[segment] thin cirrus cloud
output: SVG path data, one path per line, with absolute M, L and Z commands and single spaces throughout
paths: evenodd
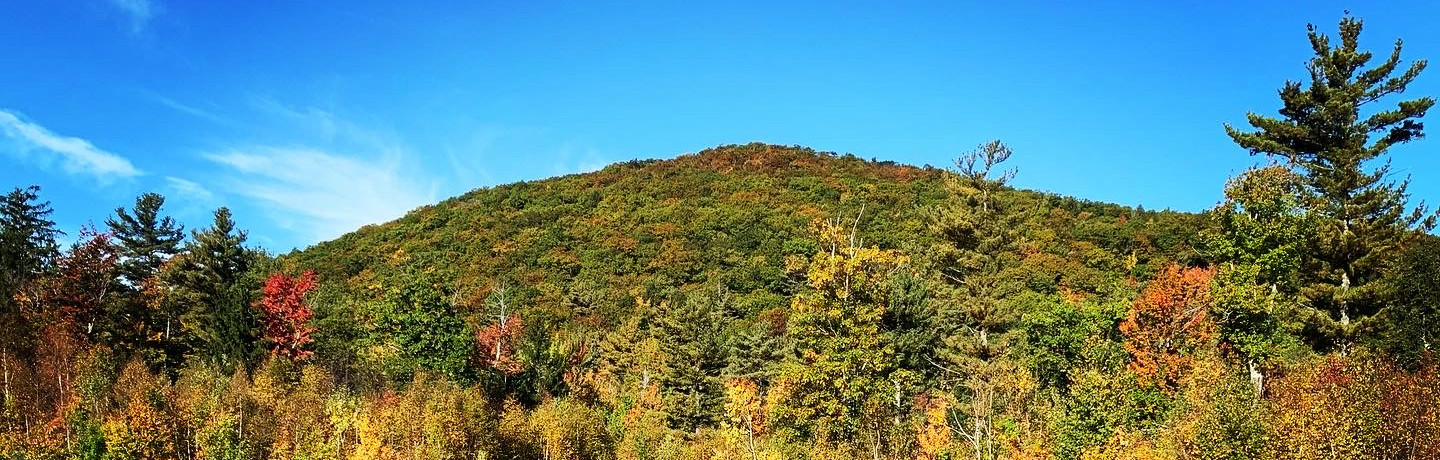
M 202 185 L 192 181 L 168 175 L 165 179 L 168 188 L 178 195 L 192 201 L 206 203 L 214 201 L 214 193 Z
M 42 165 L 58 164 L 67 174 L 89 176 L 103 183 L 117 179 L 130 178 L 143 174 L 129 160 L 121 156 L 98 148 L 87 140 L 81 138 L 59 135 L 38 124 L 27 120 L 17 113 L 0 109 L 0 149 L 19 159 Z
M 144 30 L 148 25 L 151 19 L 155 16 L 159 9 L 155 2 L 148 0 L 110 0 L 109 3 L 126 15 L 132 33 L 138 33 Z
M 379 162 L 372 162 L 315 149 L 258 147 L 206 155 L 208 159 L 230 170 L 231 178 L 226 184 L 230 191 L 254 200 L 266 210 L 267 217 L 280 227 L 307 233 L 312 242 L 328 240 L 365 225 L 385 222 L 400 217 L 410 210 L 432 201 L 434 189 L 402 175 L 400 157 L 393 155 Z

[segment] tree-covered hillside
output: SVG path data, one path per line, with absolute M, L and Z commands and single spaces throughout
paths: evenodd
M 785 306 L 794 289 L 784 268 L 785 257 L 811 255 L 818 247 L 810 225 L 818 219 L 847 219 L 865 246 L 918 250 L 934 244 L 938 236 L 927 230 L 936 205 L 947 198 L 940 169 L 871 161 L 798 147 L 750 144 L 723 146 L 669 160 L 633 161 L 609 166 L 600 171 L 481 189 L 416 210 L 396 221 L 366 228 L 281 258 L 298 267 L 311 268 L 332 281 L 349 280 L 347 293 L 364 296 L 368 285 L 393 283 L 409 267 L 420 267 L 444 280 L 466 305 L 479 305 L 497 286 L 506 285 L 512 302 L 572 320 L 591 320 L 614 325 L 631 312 L 636 297 L 664 298 L 678 292 L 725 289 L 747 315 Z M 1120 206 L 1007 188 L 1000 197 L 1024 216 L 1021 225 L 1034 231 L 1034 288 L 1045 291 L 1101 292 L 1130 274 L 1146 279 L 1164 261 L 1195 255 L 1189 243 L 1207 221 L 1199 216 L 1168 212 L 1147 212 Z

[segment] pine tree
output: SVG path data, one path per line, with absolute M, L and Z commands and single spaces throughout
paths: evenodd
M 175 360 L 185 351 L 172 339 L 180 333 L 179 312 L 171 311 L 154 296 L 159 294 L 157 277 L 164 265 L 181 251 L 181 243 L 184 238 L 183 228 L 170 217 L 160 217 L 160 210 L 164 202 L 163 196 L 153 193 L 145 193 L 136 198 L 133 210 L 128 211 L 121 207 L 115 208 L 115 215 L 106 220 L 106 224 L 119 247 L 120 262 L 117 268 L 119 279 L 117 286 L 125 295 L 109 304 L 101 334 L 103 339 L 118 350 L 146 355 L 153 365 L 165 361 L 167 356 Z
M 23 188 L 17 188 L 0 199 L 0 290 L 0 305 L 4 305 L 5 311 L 19 314 L 13 297 L 25 285 L 42 274 L 60 253 L 55 238 L 63 233 L 57 230 L 53 221 L 48 220 L 52 212 L 48 202 L 38 202 L 39 186 L 30 186 Z
M 955 428 L 964 435 L 975 458 L 992 458 L 996 455 L 995 418 L 1003 408 L 1001 383 L 1018 369 L 1005 354 L 1018 315 L 1006 301 L 1021 288 L 1008 270 L 1017 265 L 1020 246 L 1019 213 L 1006 207 L 999 195 L 1016 171 L 996 169 L 1012 155 L 1012 149 L 995 139 L 957 158 L 957 170 L 945 175 L 944 184 L 950 198 L 935 211 L 931 227 L 943 238 L 932 253 L 944 282 L 939 294 L 940 323 L 945 327 L 941 353 L 947 387 L 961 402 L 956 409 Z
M 216 209 L 212 226 L 192 233 L 192 241 L 186 245 L 185 251 L 171 260 L 159 275 L 165 285 L 171 288 L 164 301 L 170 311 L 179 312 L 179 322 L 186 336 L 177 342 L 187 345 L 206 361 L 228 368 L 247 363 L 255 356 L 257 318 L 251 306 L 254 294 L 241 280 L 258 256 L 243 246 L 247 232 L 237 230 L 228 208 Z M 173 363 L 176 357 L 170 356 L 168 362 Z
M 782 360 L 786 353 L 783 342 L 783 337 L 774 334 L 762 324 L 756 324 L 742 329 L 731 338 L 728 347 L 729 360 L 724 371 L 725 377 L 749 380 L 760 386 L 762 390 L 766 388 L 776 372 L 776 367 Z
M 122 278 L 128 286 L 138 287 L 147 279 L 157 275 L 162 265 L 173 256 L 179 253 L 184 236 L 184 227 L 168 216 L 160 217 L 160 211 L 166 199 L 157 193 L 146 193 L 137 197 L 132 211 L 128 212 L 122 207 L 115 208 L 115 215 L 106 221 L 112 235 L 122 247 L 122 261 L 119 269 Z
M 12 379 L 15 370 L 15 359 L 27 352 L 32 333 L 29 322 L 25 321 L 15 298 L 17 291 L 44 273 L 58 254 L 58 247 L 55 241 L 56 236 L 62 234 L 49 219 L 51 210 L 48 202 L 38 202 L 39 186 L 31 186 L 16 189 L 0 198 L 0 392 L 0 410 L 13 406 Z
M 949 287 L 941 313 L 947 322 L 960 328 L 950 342 L 955 351 L 982 360 L 999 355 L 997 339 L 1007 331 L 1016 318 L 1013 312 L 1003 304 L 1005 297 L 1017 289 L 1005 272 L 1017 263 L 1020 236 L 1017 214 L 1008 210 L 997 197 L 1014 174 L 1014 170 L 996 171 L 997 167 L 1011 156 L 1012 150 L 999 141 L 991 141 L 957 159 L 958 171 L 946 175 L 944 185 L 951 198 L 936 210 L 931 226 L 943 237 L 934 254 L 939 271 Z
M 1278 119 L 1251 113 L 1246 117 L 1256 132 L 1243 132 L 1227 125 L 1225 129 L 1233 140 L 1251 153 L 1283 157 L 1304 179 L 1303 203 L 1316 222 L 1315 237 L 1307 251 L 1302 292 L 1309 308 L 1325 313 L 1308 316 L 1317 348 L 1345 347 L 1354 342 L 1363 320 L 1373 317 L 1387 305 L 1379 281 L 1402 247 L 1417 235 L 1416 229 L 1429 231 L 1435 224 L 1435 215 L 1427 215 L 1423 205 L 1407 211 L 1407 178 L 1397 184 L 1389 180 L 1389 161 L 1375 165 L 1391 147 L 1423 137 L 1423 124 L 1419 120 L 1434 104 L 1434 98 L 1424 97 L 1400 102 L 1392 109 L 1377 109 L 1374 104 L 1388 96 L 1404 92 L 1426 66 L 1426 60 L 1415 61 L 1396 77 L 1391 75 L 1400 68 L 1401 40 L 1397 40 L 1388 59 L 1367 69 L 1373 54 L 1357 49 L 1363 21 L 1348 16 L 1339 21 L 1339 43 L 1332 47 L 1330 37 L 1309 26 L 1308 38 L 1316 55 L 1308 63 L 1309 85 L 1289 80 L 1279 92 L 1283 105 Z
M 661 382 L 670 427 L 686 431 L 696 431 L 701 428 L 714 426 L 722 413 L 723 387 L 720 376 L 726 363 L 725 348 L 722 343 L 724 326 L 723 307 L 715 300 L 692 296 L 680 300 L 668 308 L 663 307 L 659 320 L 662 350 L 666 356 L 666 363 Z

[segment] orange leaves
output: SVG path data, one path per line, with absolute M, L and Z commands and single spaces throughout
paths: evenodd
M 1129 365 L 1143 382 L 1173 388 L 1193 365 L 1195 353 L 1211 340 L 1214 334 L 1214 325 L 1207 315 L 1211 307 L 1210 285 L 1215 270 L 1208 268 L 1183 268 L 1177 265 L 1171 265 L 1146 287 L 1132 307 L 1126 320 L 1120 324 L 1120 330 L 1125 338 L 1125 347 L 1134 360 Z
M 40 321 L 59 323 L 69 331 L 89 336 L 96 333 L 94 328 L 103 312 L 104 302 L 112 285 L 119 258 L 118 249 L 113 243 L 109 234 L 96 231 L 92 226 L 80 230 L 80 239 L 69 252 L 56 260 L 54 274 L 39 279 L 17 297 L 22 303 L 29 303 L 30 314 Z
M 313 271 L 306 270 L 300 277 L 292 278 L 282 273 L 275 273 L 266 281 L 263 290 L 263 297 L 256 303 L 256 307 L 261 310 L 261 320 L 264 326 L 264 337 L 273 344 L 272 353 L 294 360 L 305 359 L 313 353 L 305 347 L 314 340 L 310 336 L 316 329 L 308 324 L 313 317 L 313 312 L 305 302 L 304 297 L 317 286 L 316 277 Z
M 500 319 L 476 332 L 476 343 L 479 359 L 486 365 L 505 375 L 514 375 L 524 371 L 524 363 L 520 361 L 516 355 L 515 345 L 524 334 L 524 323 L 520 317 L 512 315 Z
M 944 398 L 926 396 L 919 398 L 919 405 L 923 412 L 924 419 L 916 434 L 919 451 L 917 455 L 917 459 L 928 460 L 942 458 L 953 446 L 952 431 L 948 421 L 950 402 Z

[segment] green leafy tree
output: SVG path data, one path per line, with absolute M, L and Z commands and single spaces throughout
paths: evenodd
M 1389 286 L 1394 294 L 1395 304 L 1386 310 L 1380 329 L 1374 338 L 1375 345 L 1408 366 L 1414 367 L 1432 357 L 1440 343 L 1440 238 L 1427 234 L 1406 248 L 1389 279 Z
M 1434 98 L 1424 97 L 1399 102 L 1394 108 L 1380 109 L 1373 106 L 1382 99 L 1405 91 L 1426 66 L 1426 60 L 1415 61 L 1399 73 L 1401 41 L 1397 40 L 1388 58 L 1366 69 L 1374 55 L 1357 47 L 1363 21 L 1347 16 L 1340 21 L 1338 45 L 1311 25 L 1308 36 L 1315 55 L 1307 64 L 1309 84 L 1289 80 L 1279 92 L 1283 106 L 1278 119 L 1251 113 L 1246 117 L 1256 131 L 1247 133 L 1226 125 L 1229 137 L 1252 154 L 1281 156 L 1303 177 L 1302 203 L 1314 221 L 1315 240 L 1307 250 L 1301 291 L 1307 307 L 1325 314 L 1305 316 L 1311 323 L 1314 343 L 1320 348 L 1345 347 L 1354 342 L 1363 321 L 1374 316 L 1387 306 L 1380 280 L 1406 242 L 1418 235 L 1412 230 L 1433 228 L 1436 215 L 1427 215 L 1424 206 L 1406 210 L 1408 179 L 1395 183 L 1389 180 L 1389 162 L 1375 164 L 1391 147 L 1423 137 L 1423 124 L 1419 121 L 1434 104 Z
M 474 376 L 469 364 L 474 350 L 473 333 L 449 299 L 444 289 L 428 276 L 421 274 L 413 274 L 411 280 L 404 285 L 391 289 L 384 300 L 378 304 L 376 326 L 397 351 L 398 362 L 392 379 L 405 382 L 416 369 L 423 369 L 443 375 L 455 381 L 471 381 Z
M 907 400 L 909 395 L 896 394 L 902 382 L 908 383 L 912 378 L 899 371 L 893 345 L 886 341 L 883 329 L 889 280 L 909 259 L 895 251 L 859 246 L 853 230 L 836 221 L 819 221 L 816 226 L 823 248 L 809 260 L 793 259 L 787 263 L 793 271 L 803 271 L 808 291 L 793 297 L 787 331 L 795 344 L 797 358 L 782 365 L 775 383 L 784 403 L 772 420 L 783 420 L 802 435 L 831 440 L 854 439 L 863 434 L 875 449 L 890 445 L 884 438 L 889 428 L 886 422 L 895 409 L 893 401 Z
M 1303 313 L 1320 314 L 1313 310 L 1297 311 L 1301 264 L 1308 245 L 1311 225 L 1300 200 L 1304 185 L 1302 177 L 1284 166 L 1273 165 L 1252 169 L 1230 181 L 1225 190 L 1226 201 L 1209 213 L 1218 224 L 1217 229 L 1205 234 L 1205 245 L 1210 254 L 1220 265 L 1215 278 L 1214 301 L 1219 340 L 1224 350 L 1246 366 L 1257 391 L 1263 391 L 1264 373 L 1279 356 L 1296 342 L 1293 333 L 1303 323 L 1297 316 Z

